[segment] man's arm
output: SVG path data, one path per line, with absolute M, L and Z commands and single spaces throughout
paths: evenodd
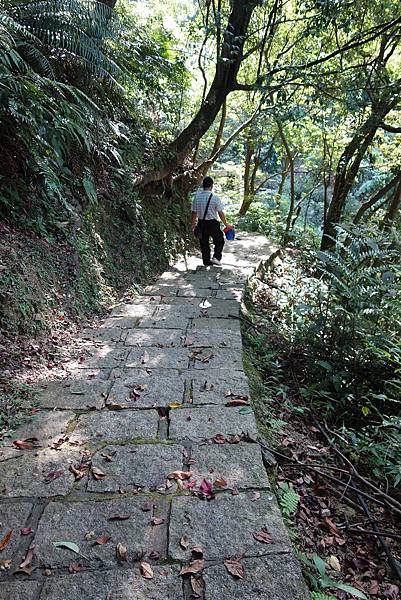
M 193 211 L 192 211 L 191 216 L 191 226 L 192 230 L 196 227 L 197 221 L 197 212 Z
M 219 214 L 220 219 L 225 226 L 227 227 L 231 227 L 227 222 L 226 217 L 223 211 L 218 211 L 218 216 Z

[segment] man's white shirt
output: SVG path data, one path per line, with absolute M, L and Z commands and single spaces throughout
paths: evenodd
M 203 219 L 204 214 L 208 200 L 210 196 L 211 192 L 207 190 L 200 189 L 194 193 L 192 200 L 192 211 L 197 213 L 198 219 Z M 217 214 L 219 211 L 223 211 L 224 207 L 219 197 L 213 194 L 211 199 L 205 219 L 208 220 L 217 219 Z

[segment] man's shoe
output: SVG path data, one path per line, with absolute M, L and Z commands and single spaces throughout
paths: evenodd
M 210 262 L 204 262 L 203 265 L 206 266 L 210 266 L 214 264 L 212 261 L 208 261 Z
M 214 256 L 211 260 L 211 264 L 219 266 L 221 266 L 221 261 L 217 259 Z

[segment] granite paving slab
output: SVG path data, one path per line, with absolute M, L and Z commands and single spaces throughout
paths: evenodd
M 74 483 L 74 476 L 69 470 L 70 465 L 81 462 L 78 450 L 70 449 L 55 450 L 47 448 L 42 450 L 29 450 L 20 451 L 20 455 L 0 463 L 0 477 L 2 497 L 34 497 L 43 498 L 69 494 Z
M 183 348 L 162 348 L 149 347 L 145 348 L 134 348 L 130 350 L 126 363 L 126 368 L 138 368 L 151 369 L 155 368 L 172 369 L 185 369 L 188 367 L 189 357 L 189 353 L 187 349 Z
M 215 404 L 224 405 L 235 395 L 250 398 L 250 392 L 247 377 L 240 371 L 233 372 L 228 369 L 224 369 L 214 370 L 204 371 L 200 370 L 191 372 L 192 381 L 191 390 L 193 404 Z
M 156 439 L 158 428 L 158 416 L 156 410 L 126 410 L 122 411 L 105 411 L 80 415 L 76 428 L 70 436 L 70 442 L 83 444 L 85 443 L 98 444 L 105 441 L 125 441 L 141 439 Z
M 149 372 L 145 369 L 125 369 L 121 371 L 118 370 L 112 374 L 114 383 L 108 398 L 108 402 L 120 405 L 125 408 L 138 408 L 167 407 L 172 403 L 180 403 L 184 402 L 185 381 L 184 377 L 180 375 L 178 370 L 170 369 L 162 369 L 164 370 L 153 369 Z
M 245 569 L 245 575 L 243 579 L 235 578 L 228 574 L 226 569 L 222 564 L 207 567 L 203 573 L 206 589 L 205 600 L 238 600 L 242 599 L 253 600 L 309 600 L 310 596 L 306 586 L 298 563 L 291 554 L 283 554 L 254 558 L 244 559 L 242 563 Z
M 190 469 L 192 473 L 191 479 L 195 479 L 199 483 L 204 479 L 211 481 L 222 479 L 227 483 L 226 487 L 235 489 L 250 488 L 261 488 L 269 489 L 270 487 L 266 472 L 263 464 L 261 451 L 258 445 L 241 442 L 238 444 L 220 444 L 194 445 L 191 450 L 191 460 Z
M 116 492 L 121 489 L 127 491 L 132 488 L 140 488 L 146 491 L 171 492 L 175 490 L 175 484 L 166 486 L 167 476 L 171 472 L 183 469 L 183 447 L 175 444 L 158 444 L 125 445 L 121 446 L 108 446 L 95 454 L 92 460 L 92 464 L 106 474 L 105 478 L 100 480 L 90 479 L 88 483 L 88 490 L 92 492 Z
M 192 329 L 199 331 L 207 331 L 211 338 L 216 335 L 216 331 L 222 330 L 227 331 L 231 331 L 240 332 L 241 329 L 240 324 L 240 319 L 234 318 L 196 318 L 192 319 L 190 327 L 188 331 Z
M 100 409 L 105 406 L 105 402 L 111 387 L 112 383 L 108 381 L 96 380 L 65 380 L 61 381 L 56 381 L 46 382 L 38 388 L 39 394 L 38 398 L 41 408 L 53 408 L 77 410 Z
M 181 329 L 174 330 L 166 329 L 142 329 L 129 330 L 125 340 L 125 346 L 131 346 L 144 347 L 148 346 L 163 347 L 181 347 L 184 339 L 184 335 Z
M 215 369 L 232 369 L 232 371 L 243 371 L 243 367 L 242 352 L 241 348 L 198 348 L 191 346 L 190 351 L 190 357 L 191 363 L 194 369 L 210 370 Z
M 0 583 L 0 600 L 36 600 L 39 591 L 42 583 L 35 581 L 4 581 Z
M 143 578 L 137 567 L 122 572 L 112 571 L 77 573 L 71 576 L 48 578 L 45 582 L 40 600 L 77 600 L 84 598 L 91 600 L 183 600 L 181 577 L 178 576 L 179 570 L 176 566 L 167 565 L 165 566 L 152 566 L 154 577 L 149 580 Z M 16 600 L 31 600 L 21 597 Z
M 240 331 L 225 331 L 220 329 L 212 333 L 206 330 L 198 331 L 192 327 L 189 332 L 186 334 L 184 342 L 186 346 L 190 347 L 201 348 L 209 347 L 214 348 L 242 348 L 242 339 Z
M 127 303 L 116 306 L 112 309 L 111 313 L 111 317 L 129 317 L 140 318 L 150 316 L 153 314 L 155 301 L 151 299 L 146 303 L 136 300 L 132 303 Z
M 20 529 L 26 526 L 29 517 L 33 508 L 33 504 L 30 502 L 17 502 L 0 504 L 0 539 L 2 540 L 9 531 L 13 530 L 11 537 L 9 542 L 1 553 L 1 560 L 9 560 L 13 558 L 18 548 L 21 541 Z M 1 482 L 0 489 L 4 486 Z
M 64 435 L 67 431 L 69 424 L 73 422 L 76 416 L 73 412 L 61 410 L 54 411 L 44 410 L 35 414 L 33 418 L 21 426 L 13 434 L 11 438 L 6 440 L 6 445 L 11 446 L 14 439 L 37 438 L 37 445 L 44 446 L 50 445 Z
M 213 438 L 218 434 L 222 434 L 227 437 L 233 435 L 244 435 L 254 441 L 257 437 L 257 431 L 255 419 L 253 413 L 247 414 L 242 414 L 238 412 L 242 409 L 236 407 L 228 408 L 217 406 L 201 406 L 203 407 L 183 408 L 178 408 L 170 414 L 169 438 L 172 440 L 182 440 L 187 438 L 194 441 L 200 441 Z
M 89 340 L 105 342 L 111 343 L 120 343 L 122 336 L 122 330 L 118 328 L 112 327 L 107 328 L 101 327 L 95 328 L 87 328 L 81 332 L 80 337 L 85 340 Z
M 142 320 L 137 327 L 147 329 L 152 328 L 175 329 L 173 330 L 181 329 L 184 335 L 189 325 L 189 318 L 182 316 L 173 316 L 170 315 L 166 316 L 160 316 L 157 318 L 147 318 Z
M 97 348 L 92 352 L 82 358 L 77 364 L 77 369 L 106 368 L 113 368 L 122 365 L 128 354 L 128 349 L 118 349 L 110 345 L 106 344 L 103 347 Z
M 226 300 L 230 299 L 235 300 L 238 302 L 242 301 L 244 291 L 240 288 L 232 288 L 230 289 L 221 289 L 217 290 L 216 294 L 216 298 L 219 299 Z
M 144 496 L 101 501 L 69 502 L 67 506 L 64 502 L 52 502 L 47 505 L 40 520 L 34 539 L 36 557 L 49 568 L 68 567 L 70 563 L 77 561 L 77 555 L 65 548 L 57 548 L 53 543 L 57 541 L 68 541 L 77 544 L 86 560 L 79 556 L 79 562 L 90 563 L 94 566 L 117 566 L 116 546 L 119 542 L 127 548 L 129 560 L 138 559 L 138 553 L 146 553 L 152 550 L 160 552 L 161 556 L 166 556 L 167 531 L 165 521 L 159 525 L 152 525 L 153 514 L 162 520 L 167 518 L 167 506 L 161 499 L 154 500 L 157 507 L 153 512 L 140 509 L 152 498 Z M 96 544 L 96 540 L 106 535 L 111 536 L 110 540 L 102 545 Z
M 141 321 L 143 317 L 108 317 L 104 322 L 102 326 L 105 329 L 114 328 L 127 329 L 131 329 L 138 326 Z
M 213 500 L 206 501 L 194 496 L 179 497 L 173 498 L 169 532 L 169 554 L 173 559 L 182 560 L 188 560 L 191 554 L 190 547 L 199 546 L 203 548 L 205 559 L 220 559 L 225 556 L 241 555 L 245 557 L 249 557 L 273 554 L 290 550 L 290 541 L 274 496 L 269 491 L 261 491 L 259 500 L 252 501 L 249 493 L 242 492 L 236 495 L 226 492 L 217 493 Z M 256 540 L 253 534 L 259 531 L 265 526 L 271 537 L 272 543 L 262 543 Z M 181 536 L 187 536 L 189 544 L 188 550 L 184 550 L 180 544 Z

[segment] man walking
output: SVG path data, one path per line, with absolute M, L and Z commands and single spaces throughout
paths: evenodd
M 227 222 L 223 209 L 223 205 L 219 197 L 213 194 L 213 186 L 214 182 L 211 177 L 207 176 L 203 179 L 202 188 L 195 193 L 192 202 L 192 231 L 198 224 L 203 236 L 199 238 L 202 255 L 203 265 L 221 265 L 222 252 L 224 245 L 224 238 L 217 215 L 226 227 L 230 227 Z M 214 247 L 214 253 L 211 259 L 209 240 L 212 236 Z

